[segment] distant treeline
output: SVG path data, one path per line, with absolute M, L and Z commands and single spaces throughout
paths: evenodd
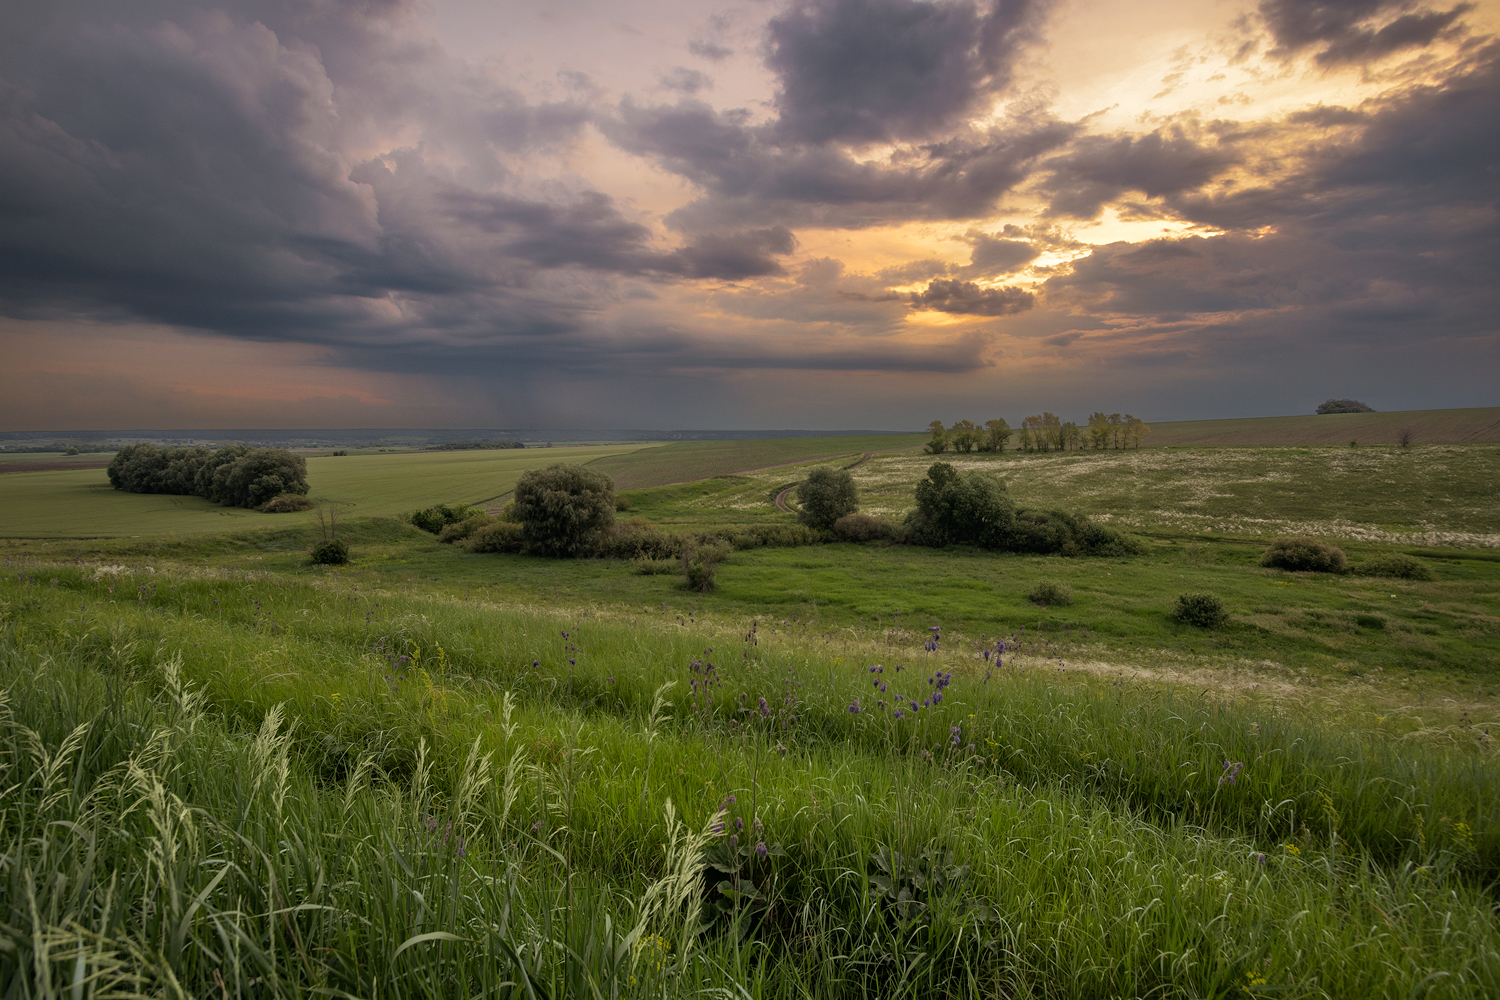
M 1089 417 L 1086 426 L 1081 428 L 1072 421 L 1064 422 L 1050 412 L 1024 418 L 1019 429 L 1012 429 L 1004 419 L 991 419 L 981 426 L 963 419 L 948 427 L 936 420 L 929 425 L 931 439 L 924 449 L 931 454 L 940 454 L 950 450 L 961 453 L 979 452 L 1004 452 L 1013 435 L 1017 438 L 1016 447 L 1020 450 L 1042 452 L 1087 448 L 1100 449 L 1138 447 L 1151 428 L 1135 416 L 1096 412 Z
M 28 454 L 41 453 L 62 453 L 72 455 L 88 453 L 107 453 L 115 448 L 95 443 L 54 443 L 45 445 L 31 445 L 0 447 L 0 452 L 7 453 L 24 453 Z
M 423 450 L 486 450 L 519 449 L 525 448 L 524 442 L 518 441 L 505 440 L 497 441 L 450 442 L 429 445 Z
M 113 488 L 135 493 L 200 496 L 225 506 L 258 507 L 283 494 L 305 495 L 308 491 L 305 459 L 286 450 L 235 445 L 215 450 L 202 447 L 161 447 L 147 443 L 120 448 L 106 470 Z

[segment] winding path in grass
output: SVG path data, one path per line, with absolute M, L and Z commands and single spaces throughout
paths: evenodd
M 787 501 L 788 496 L 801 482 L 792 484 L 779 491 L 774 500 L 775 506 L 781 510 L 789 513 L 793 512 Z M 868 461 L 874 453 L 868 451 L 863 453 L 861 457 L 854 462 L 843 467 L 846 470 L 851 470 Z

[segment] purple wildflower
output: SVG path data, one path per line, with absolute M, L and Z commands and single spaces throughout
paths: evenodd
M 1244 762 L 1233 762 L 1225 759 L 1223 763 L 1223 772 L 1218 780 L 1218 784 L 1221 788 L 1226 782 L 1231 785 L 1237 784 L 1237 777 L 1244 766 Z
M 764 842 L 762 841 L 757 843 L 755 850 L 757 855 L 761 858 L 765 858 L 768 854 L 768 849 Z
M 860 714 L 862 710 L 859 700 L 855 699 L 848 708 L 848 711 L 852 714 Z

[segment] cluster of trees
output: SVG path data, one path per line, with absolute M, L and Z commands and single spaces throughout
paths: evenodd
M 925 447 L 929 453 L 940 454 L 950 450 L 962 453 L 969 453 L 976 450 L 982 452 L 1003 452 L 1011 437 L 1013 432 L 1004 418 L 986 421 L 981 427 L 968 420 L 958 420 L 950 427 L 945 427 L 941 421 L 934 421 L 928 426 L 932 438 Z
M 1088 448 L 1097 449 L 1139 447 L 1150 427 L 1134 415 L 1092 413 L 1083 429 L 1071 421 L 1064 422 L 1050 412 L 1026 417 L 1014 432 L 1004 419 L 989 420 L 981 426 L 963 419 L 946 428 L 941 421 L 933 421 L 929 426 L 931 438 L 925 448 L 928 453 L 941 454 L 950 450 L 961 453 L 979 452 L 1003 452 L 1014 433 L 1019 450 L 1042 452 Z
M 283 494 L 304 495 L 309 491 L 305 459 L 284 449 L 268 448 L 253 449 L 239 444 L 218 449 L 199 447 L 161 447 L 147 443 L 123 447 L 117 452 L 106 471 L 113 488 L 134 493 L 200 496 L 225 506 L 260 507 Z
M 425 450 L 492 450 L 525 449 L 524 442 L 513 440 L 491 441 L 450 442 L 428 445 Z
M 1329 399 L 1316 408 L 1316 414 L 1359 413 L 1357 412 L 1376 412 L 1373 408 L 1358 400 L 1346 399 Z
M 1143 542 L 1110 528 L 1092 523 L 1084 516 L 1057 510 L 1028 510 L 1017 507 L 1008 495 L 1004 482 L 987 471 L 961 473 L 947 462 L 934 463 L 916 490 L 916 507 L 906 518 L 906 541 L 938 548 L 950 544 L 966 544 L 994 550 L 1071 555 L 1130 555 L 1146 551 Z

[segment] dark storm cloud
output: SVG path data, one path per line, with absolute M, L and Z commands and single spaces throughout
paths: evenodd
M 779 78 L 774 120 L 754 125 L 748 109 L 719 110 L 691 98 L 672 105 L 643 106 L 628 98 L 600 126 L 616 144 L 685 177 L 703 191 L 702 197 L 668 216 L 670 224 L 689 231 L 781 224 L 855 228 L 911 219 L 976 219 L 992 211 L 998 199 L 1026 178 L 1037 158 L 1063 146 L 1078 129 L 1037 110 L 1018 112 L 1002 123 L 976 128 L 969 119 L 984 112 L 1008 86 L 1021 49 L 1034 42 L 1048 4 L 1038 0 L 928 3 L 911 0 L 808 0 L 772 18 L 766 28 L 766 63 Z M 902 143 L 883 160 L 871 160 L 854 154 L 872 141 Z
M 1149 198 L 1195 190 L 1239 159 L 1239 154 L 1226 147 L 1199 143 L 1179 126 L 1161 129 L 1139 136 L 1084 136 L 1074 141 L 1066 154 L 1048 159 L 1040 167 L 1050 173 L 1040 186 L 1050 197 L 1049 215 L 1088 219 L 1096 217 L 1104 205 L 1129 192 L 1139 192 Z
M 1010 82 L 1012 60 L 1021 47 L 1035 39 L 1039 11 L 1046 5 L 1032 0 L 997 0 L 985 6 L 967 2 L 928 3 L 909 0 L 802 0 L 768 23 L 767 64 L 779 76 L 777 135 L 793 143 L 866 142 L 925 139 L 944 132 L 961 117 L 973 114 Z
M 618 116 L 600 125 L 620 147 L 656 162 L 698 185 L 706 195 L 669 216 L 674 224 L 689 230 L 774 223 L 858 227 L 916 218 L 974 219 L 990 212 L 999 197 L 1025 179 L 1038 158 L 1068 142 L 1077 128 L 1040 114 L 983 132 L 970 131 L 894 155 L 886 161 L 861 161 L 838 145 L 781 145 L 775 125 L 748 126 L 745 112 L 718 112 L 698 100 L 644 107 L 627 100 L 618 108 Z
M 660 280 L 735 280 L 779 273 L 796 240 L 785 227 L 710 229 L 672 250 L 598 191 L 498 194 L 515 180 L 495 158 L 570 143 L 592 112 L 569 101 L 539 105 L 475 76 L 449 72 L 439 54 L 400 37 L 401 5 L 295 7 L 247 3 L 233 16 L 168 3 L 142 9 L 133 24 L 96 5 L 75 2 L 51 9 L 52 23 L 31 26 L 33 38 L 53 42 L 44 59 L 21 52 L 13 32 L 0 34 L 0 182 L 0 312 L 16 316 L 83 315 L 150 320 L 263 339 L 293 339 L 335 344 L 406 344 L 416 349 L 508 343 L 509 338 L 576 337 L 620 274 Z M 426 149 L 398 149 L 361 163 L 345 151 L 405 125 L 420 129 Z
M 999 287 L 985 288 L 971 282 L 954 279 L 933 279 L 924 291 L 910 294 L 909 301 L 915 308 L 958 314 L 989 316 L 1002 316 L 1011 315 L 1031 309 L 1036 299 L 1032 292 L 1016 287 Z
M 1459 18 L 1474 6 L 1465 2 L 1446 10 L 1418 7 L 1409 0 L 1262 0 L 1258 8 L 1277 45 L 1272 54 L 1287 57 L 1307 50 L 1315 51 L 1315 61 L 1326 66 L 1380 58 L 1395 52 L 1428 45 L 1459 24 Z
M 1042 249 L 1027 241 L 1012 239 L 1001 239 L 985 233 L 973 233 L 966 237 L 972 248 L 970 265 L 965 270 L 970 273 L 990 275 L 1008 273 L 1019 269 L 1040 255 Z
M 591 191 L 566 204 L 543 203 L 513 197 L 467 193 L 450 193 L 444 199 L 454 220 L 498 237 L 488 248 L 538 268 L 581 267 L 622 274 L 654 274 L 732 280 L 783 273 L 777 258 L 795 250 L 796 240 L 787 227 L 702 234 L 678 250 L 666 251 L 653 250 L 650 229 L 621 215 L 609 197 Z

